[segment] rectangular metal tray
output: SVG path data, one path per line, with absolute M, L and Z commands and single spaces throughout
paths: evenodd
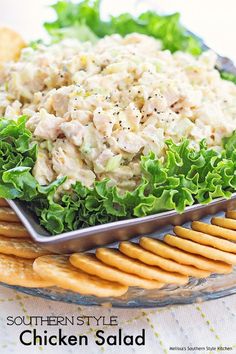
M 108 223 L 101 225 L 90 227 L 52 236 L 40 225 L 37 219 L 22 202 L 16 201 L 8 200 L 9 204 L 16 213 L 31 235 L 33 240 L 37 242 L 42 246 L 54 252 L 63 253 L 70 253 L 76 251 L 82 251 L 91 249 L 100 246 L 119 241 L 126 240 L 133 237 L 141 235 L 146 235 L 158 230 L 167 225 L 179 225 L 189 221 L 197 220 L 206 215 L 214 214 L 218 212 L 236 208 L 236 193 L 234 193 L 231 199 L 218 198 L 206 205 L 197 204 L 186 208 L 185 212 L 181 214 L 174 211 L 169 211 L 143 217 L 124 220 Z

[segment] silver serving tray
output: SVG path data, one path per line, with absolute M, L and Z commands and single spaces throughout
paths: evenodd
M 204 216 L 215 214 L 218 212 L 236 208 L 236 193 L 234 193 L 230 199 L 218 198 L 206 205 L 197 204 L 187 207 L 184 213 L 180 214 L 175 211 L 169 211 L 143 217 L 128 219 L 85 228 L 52 236 L 39 223 L 36 216 L 30 211 L 25 204 L 19 201 L 8 200 L 9 204 L 16 213 L 29 232 L 33 240 L 42 246 L 54 252 L 63 253 L 70 253 L 76 251 L 82 251 L 87 250 L 111 243 L 128 239 L 133 237 L 152 233 L 162 228 L 167 225 L 180 225 L 188 221 L 198 220 Z

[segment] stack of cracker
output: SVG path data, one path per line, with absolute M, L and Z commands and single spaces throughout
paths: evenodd
M 165 235 L 163 240 L 147 237 L 141 237 L 139 243 L 127 242 L 120 242 L 119 249 L 105 248 L 98 248 L 95 253 L 75 253 L 71 255 L 60 255 L 52 254 L 31 240 L 30 236 L 16 215 L 4 200 L 0 200 L 0 281 L 12 285 L 27 287 L 46 287 L 55 286 L 85 295 L 94 295 L 100 297 L 118 297 L 126 293 L 129 287 L 137 287 L 145 289 L 159 289 L 169 284 L 184 285 L 188 283 L 189 277 L 206 278 L 213 273 L 224 274 L 232 272 L 232 266 L 236 264 L 236 211 L 230 211 L 226 214 L 226 218 L 212 218 L 211 224 L 195 221 L 191 225 L 191 229 L 180 226 L 175 226 L 172 234 Z

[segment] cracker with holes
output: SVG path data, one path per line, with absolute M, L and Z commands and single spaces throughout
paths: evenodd
M 44 249 L 38 245 L 34 242 L 28 239 L 13 238 L 9 238 L 2 236 L 0 236 L 0 253 L 5 254 L 13 255 L 16 256 L 29 259 L 34 259 L 38 257 L 43 255 L 50 254 L 51 252 Z
M 0 207 L 0 221 L 13 222 L 20 222 L 19 218 L 18 217 L 13 210 L 9 207 Z
M 2 198 L 0 198 L 0 207 L 9 207 L 9 206 L 6 200 Z
M 80 253 L 75 253 L 70 256 L 70 261 L 73 266 L 82 270 L 87 273 L 95 275 L 101 278 L 106 279 L 112 281 L 116 281 L 122 284 L 129 286 L 133 286 L 142 288 L 147 289 L 156 289 L 161 288 L 164 284 L 154 280 L 145 279 L 133 274 L 131 274 L 121 271 L 102 262 L 93 254 L 85 253 L 86 254 Z
M 36 287 L 34 288 L 43 287 L 47 287 L 52 286 L 55 284 L 51 281 L 44 279 L 33 270 L 33 260 L 26 259 L 13 256 L 0 254 L 0 281 L 10 285 L 13 285 L 27 287 Z
M 179 226 L 175 226 L 174 229 L 175 234 L 180 237 L 183 238 L 194 241 L 194 242 L 205 245 L 210 246 L 214 248 L 228 252 L 236 253 L 236 244 L 230 241 L 212 236 L 205 233 L 204 233 Z
M 20 34 L 11 29 L 3 27 L 1 27 L 0 30 L 0 70 L 4 64 L 10 61 L 14 61 L 18 59 L 20 55 L 22 48 L 24 48 L 26 44 Z
M 227 229 L 236 230 L 236 220 L 228 218 L 218 217 L 213 217 L 211 221 L 212 224 L 215 225 L 222 227 Z
M 52 255 L 49 256 L 43 256 L 38 258 L 34 261 L 33 268 L 37 274 L 47 281 L 53 282 L 56 286 L 79 293 L 85 295 L 93 295 L 99 297 L 117 297 L 122 295 L 126 293 L 129 288 L 125 285 L 115 282 L 108 281 L 87 273 L 74 267 L 69 261 L 69 257 L 66 256 Z
M 204 270 L 212 272 L 212 273 L 225 274 L 232 272 L 232 266 L 224 262 L 211 260 L 211 259 L 183 251 L 175 247 L 168 245 L 161 241 L 152 238 L 146 237 L 142 237 L 140 240 L 140 245 L 145 249 L 151 252 L 164 258 L 171 259 L 179 263 L 187 265 L 191 265 Z
M 212 247 L 207 246 L 198 244 L 198 243 L 184 239 L 171 235 L 167 234 L 164 238 L 164 242 L 170 245 L 181 249 L 190 253 L 198 254 L 199 255 L 215 260 L 222 261 L 229 264 L 236 265 L 236 255 L 231 253 L 212 248 Z
M 137 275 L 143 278 L 156 280 L 161 282 L 173 284 L 186 284 L 188 281 L 188 277 L 184 275 L 178 273 L 172 272 L 168 272 L 158 267 L 150 266 L 143 263 L 139 261 L 126 256 L 117 250 L 108 248 L 100 248 L 96 250 L 96 257 L 105 263 L 113 267 L 120 269 L 121 271 Z
M 121 242 L 119 248 L 122 253 L 129 257 L 137 259 L 142 262 L 146 264 L 159 267 L 167 271 L 176 272 L 188 276 L 192 276 L 198 278 L 204 278 L 210 275 L 212 272 L 205 270 L 201 269 L 188 265 L 184 265 L 174 261 L 162 257 L 154 254 L 146 250 L 138 245 L 134 243 L 128 242 Z
M 236 219 L 236 210 L 228 210 L 226 213 L 226 217 L 232 219 Z
M 230 240 L 231 241 L 236 241 L 236 231 L 224 228 L 219 226 L 213 225 L 198 221 L 194 221 L 191 225 L 192 229 L 198 231 L 214 236 Z
M 19 223 L 0 222 L 0 235 L 2 235 L 6 237 L 23 238 L 28 238 L 30 237 L 28 232 L 24 226 Z

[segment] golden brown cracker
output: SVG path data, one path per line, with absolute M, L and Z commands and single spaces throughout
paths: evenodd
M 184 239 L 171 235 L 167 234 L 164 238 L 164 242 L 172 246 L 179 248 L 188 252 L 191 253 L 197 254 L 211 259 L 225 262 L 229 264 L 236 265 L 236 255 L 231 253 L 212 248 L 212 247 L 207 246 L 198 244 L 198 243 Z
M 34 288 L 53 286 L 54 284 L 50 281 L 42 279 L 33 269 L 33 261 L 31 260 L 21 258 L 13 256 L 0 254 L 0 281 L 7 284 L 20 286 L 27 287 L 36 287 Z
M 3 27 L 1 27 L 0 30 L 0 70 L 2 66 L 5 62 L 17 60 L 19 58 L 22 48 L 26 46 L 26 45 L 20 34 L 11 29 Z
M 105 263 L 113 267 L 120 269 L 121 271 L 137 275 L 143 278 L 149 279 L 153 279 L 162 282 L 167 283 L 182 284 L 186 284 L 188 281 L 188 277 L 184 275 L 172 272 L 167 272 L 162 269 L 157 267 L 149 266 L 139 261 L 130 258 L 126 256 L 117 250 L 108 248 L 98 248 L 96 251 L 96 257 Z
M 18 223 L 0 222 L 0 235 L 7 236 L 5 237 L 23 238 L 29 238 L 30 236 L 28 232 L 24 226 Z
M 159 267 L 167 271 L 180 273 L 187 276 L 191 276 L 199 278 L 204 278 L 210 275 L 211 273 L 210 271 L 199 269 L 195 267 L 188 265 L 184 265 L 168 259 L 162 257 L 154 254 L 146 250 L 138 245 L 134 243 L 128 242 L 121 242 L 119 248 L 121 252 L 130 257 L 137 259 L 142 262 L 146 264 Z
M 0 199 L 0 207 L 9 207 L 9 205 L 5 199 L 1 198 Z
M 71 255 L 69 260 L 73 266 L 82 270 L 87 273 L 91 274 L 110 281 L 115 281 L 128 286 L 133 286 L 142 288 L 147 289 L 156 289 L 160 288 L 165 284 L 153 280 L 145 279 L 133 274 L 126 273 L 110 266 L 104 263 L 97 259 L 95 255 L 90 253 L 85 254 L 81 253 L 76 253 Z
M 19 223 L 20 221 L 18 217 L 12 209 L 8 207 L 0 207 L 0 221 L 11 222 L 17 222 Z
M 180 237 L 190 240 L 191 240 L 197 243 L 213 247 L 214 248 L 228 252 L 235 253 L 236 253 L 236 244 L 230 241 L 212 236 L 204 233 L 179 226 L 175 226 L 174 229 L 175 234 Z
M 142 237 L 140 240 L 140 245 L 145 249 L 155 254 L 163 257 L 169 259 L 171 259 L 182 264 L 195 266 L 197 268 L 212 272 L 213 273 L 226 274 L 232 272 L 232 266 L 226 263 L 220 261 L 216 261 L 197 255 L 186 252 L 179 249 L 175 247 L 170 246 L 161 241 L 152 238 L 146 237 Z
M 228 218 L 217 217 L 213 217 L 211 220 L 211 223 L 214 225 L 216 225 L 227 229 L 236 230 L 236 220 Z
M 219 226 L 208 224 L 198 221 L 193 221 L 191 225 L 192 229 L 196 230 L 197 231 L 203 232 L 210 235 L 222 238 L 227 239 L 231 241 L 236 241 L 236 231 L 230 230 Z
M 228 210 L 226 213 L 226 217 L 232 219 L 236 219 L 236 210 Z
M 50 254 L 51 252 L 46 250 L 42 248 L 34 242 L 28 239 L 13 238 L 3 237 L 5 236 L 0 236 L 0 253 L 5 254 L 13 255 L 24 258 L 33 259 L 43 255 Z
M 85 295 L 94 295 L 100 297 L 107 297 L 112 296 L 117 297 L 123 295 L 128 289 L 128 287 L 117 282 L 111 282 L 92 275 L 86 273 L 78 269 L 71 265 L 69 261 L 69 257 L 61 255 L 53 255 L 49 256 L 43 256 L 38 258 L 34 261 L 33 268 L 42 278 L 47 280 L 53 282 L 56 286 L 79 293 Z

